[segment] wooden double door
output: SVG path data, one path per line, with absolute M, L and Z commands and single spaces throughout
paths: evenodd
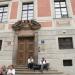
M 19 65 L 23 65 L 27 64 L 27 61 L 28 57 L 32 56 L 34 59 L 35 49 L 34 50 L 35 46 L 34 37 L 19 37 L 18 40 L 18 44 L 17 57 L 16 64 Z

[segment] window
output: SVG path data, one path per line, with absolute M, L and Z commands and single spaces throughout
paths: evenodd
M 72 66 L 72 60 L 63 60 L 63 66 Z
M 73 47 L 72 37 L 65 37 L 63 38 L 58 38 L 59 48 L 60 49 L 72 49 Z
M 33 12 L 34 8 L 34 7 L 33 3 L 23 3 L 22 10 L 22 20 L 29 20 L 33 19 L 33 14 L 34 10 Z
M 0 40 L 0 49 L 1 51 L 2 44 L 2 40 Z
M 8 5 L 2 5 L 4 6 L 0 6 L 0 22 L 7 22 L 7 16 L 8 12 L 7 14 L 8 10 Z
M 66 0 L 54 0 L 55 13 L 55 17 L 58 18 L 64 18 L 68 17 L 67 7 L 66 2 Z

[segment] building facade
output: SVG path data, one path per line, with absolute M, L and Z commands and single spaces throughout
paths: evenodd
M 67 75 L 74 75 L 75 73 L 75 24 L 75 0 L 0 0 L 0 64 L 7 65 L 11 64 L 18 65 L 23 65 L 27 64 L 27 59 L 30 55 L 31 56 L 36 60 L 34 61 L 39 63 L 39 62 L 43 56 L 44 57 L 45 57 L 48 63 L 50 63 L 50 69 L 61 71 L 65 73 Z M 13 27 L 14 24 L 15 28 L 17 25 L 17 29 L 16 31 Z M 23 26 L 23 27 L 21 26 L 22 24 Z M 40 27 L 37 26 L 40 25 Z

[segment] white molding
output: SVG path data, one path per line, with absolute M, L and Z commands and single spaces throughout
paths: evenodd
M 23 1 L 19 0 L 18 6 L 17 17 L 18 20 L 21 20 L 21 15 L 22 17 L 21 13 L 22 15 L 22 2 Z
M 11 1 L 3 1 L 5 2 L 0 2 L 0 5 L 10 4 L 8 3 Z
M 67 8 L 68 12 L 68 16 L 71 17 L 73 17 L 73 13 L 71 4 L 71 0 L 66 0 Z
M 38 15 L 38 7 L 37 0 L 35 0 L 34 3 L 34 19 L 36 19 Z
M 55 16 L 55 12 L 54 9 L 55 11 L 54 6 L 54 0 L 50 0 L 51 10 L 51 17 L 54 18 Z
M 20 0 L 18 0 L 13 0 L 10 2 L 16 2 Z
M 35 0 L 20 0 L 18 1 L 25 2 L 33 2 Z

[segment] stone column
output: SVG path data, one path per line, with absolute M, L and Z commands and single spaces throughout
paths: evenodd
M 14 32 L 13 43 L 13 47 L 12 58 L 13 64 L 16 65 L 16 59 L 18 46 L 18 37 L 16 33 L 17 32 Z
M 35 62 L 38 63 L 38 31 L 35 31 Z

